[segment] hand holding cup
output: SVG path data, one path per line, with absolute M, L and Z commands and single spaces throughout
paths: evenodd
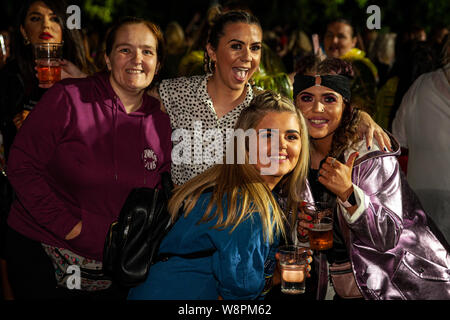
M 278 275 L 281 282 L 281 292 L 289 294 L 300 294 L 305 292 L 305 281 L 307 277 L 310 277 L 310 272 L 311 268 L 310 264 L 312 261 L 312 251 L 308 248 L 292 245 L 287 246 L 283 246 L 279 248 L 279 252 L 275 255 L 278 262 L 276 273 L 280 273 L 273 277 L 276 279 Z

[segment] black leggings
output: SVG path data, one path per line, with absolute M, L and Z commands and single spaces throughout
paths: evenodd
M 91 292 L 70 289 L 58 287 L 56 281 L 54 268 L 50 259 L 44 250 L 40 242 L 35 241 L 28 238 L 8 227 L 6 237 L 5 258 L 7 262 L 8 277 L 15 299 L 20 300 L 49 299 L 60 299 L 101 300 L 126 300 L 128 289 L 120 288 L 113 283 L 111 287 L 106 290 Z

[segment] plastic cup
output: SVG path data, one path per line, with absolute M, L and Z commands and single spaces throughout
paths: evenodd
M 326 250 L 332 248 L 333 244 L 333 215 L 334 209 L 330 203 L 326 202 L 316 202 L 311 204 L 307 204 L 304 208 L 306 214 L 310 215 L 312 218 L 311 224 L 314 226 L 309 230 L 309 240 L 310 248 L 314 250 Z
M 61 71 L 62 49 L 63 43 L 38 43 L 34 45 L 35 58 L 37 63 L 38 78 L 40 84 L 53 84 L 56 82 L 61 80 Z
M 299 246 L 291 245 L 289 246 L 283 246 L 279 248 L 279 257 L 281 276 L 281 291 L 286 294 L 301 294 L 305 292 L 305 286 L 307 263 L 307 253 L 305 252 L 306 248 Z

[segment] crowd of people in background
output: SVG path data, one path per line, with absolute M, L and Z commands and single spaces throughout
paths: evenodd
M 346 221 L 354 222 L 363 213 L 372 216 L 379 206 L 387 218 L 385 231 L 396 235 L 391 238 L 374 230 L 370 240 L 352 240 L 351 246 L 367 246 L 367 253 L 346 253 L 345 258 L 361 269 L 367 261 L 382 259 L 368 253 L 373 248 L 382 251 L 390 246 L 396 250 L 404 249 L 408 241 L 405 231 L 426 215 L 421 208 L 433 219 L 444 236 L 443 243 L 450 240 L 450 171 L 446 168 L 450 162 L 448 147 L 450 140 L 450 26 L 434 26 L 427 33 L 424 27 L 413 25 L 399 33 L 360 29 L 349 20 L 342 18 L 327 22 L 323 30 L 310 34 L 298 27 L 281 25 L 265 31 L 251 14 L 220 19 L 221 13 L 240 8 L 211 7 L 206 13 L 197 13 L 186 27 L 173 20 L 160 28 L 141 19 L 127 18 L 102 31 L 70 30 L 64 26 L 66 3 L 58 0 L 25 0 L 16 24 L 0 32 L 0 267 L 3 299 L 47 297 L 52 298 L 86 298 L 69 290 L 54 290 L 55 283 L 65 281 L 64 272 L 68 262 L 61 262 L 60 256 L 81 260 L 94 269 L 99 267 L 104 236 L 131 187 L 145 186 L 156 187 L 160 182 L 159 173 L 171 170 L 173 183 L 204 197 L 204 186 L 214 187 L 214 180 L 207 184 L 210 165 L 171 164 L 171 130 L 188 126 L 197 118 L 223 131 L 240 123 L 241 110 L 247 110 L 259 91 L 269 90 L 279 94 L 296 105 L 306 119 L 309 100 L 299 100 L 305 89 L 313 100 L 315 90 L 314 81 L 306 77 L 348 75 L 352 107 L 340 100 L 343 115 L 356 108 L 364 112 L 357 121 L 350 116 L 354 130 L 342 144 L 348 147 L 364 134 L 368 135 L 356 151 L 377 152 L 371 165 L 381 172 L 388 166 L 391 175 L 381 182 L 375 178 L 348 176 L 346 182 L 354 185 L 357 201 Z M 38 83 L 31 45 L 41 41 L 44 30 L 57 42 L 64 42 L 63 80 L 65 85 L 55 84 L 50 91 Z M 345 147 L 337 154 L 332 155 L 331 140 L 321 158 L 314 158 L 322 143 L 312 129 L 309 133 L 311 148 L 310 176 L 312 192 L 341 194 L 332 187 L 319 188 L 317 181 L 324 159 L 331 155 L 346 165 L 350 156 Z M 274 93 L 258 104 L 276 103 L 266 111 L 293 117 L 301 137 L 306 131 L 306 121 Z M 144 81 L 137 84 L 128 78 L 130 58 L 126 58 L 126 51 L 140 50 L 143 45 L 150 50 L 142 50 Z M 125 298 L 127 293 L 100 277 L 96 283 L 85 283 L 86 287 L 101 285 L 99 295 L 89 293 L 89 298 Z M 226 286 L 220 290 L 221 297 L 238 298 L 241 293 L 246 297 L 257 298 L 265 283 L 257 282 L 251 290 L 231 292 Z M 144 286 L 132 291 L 131 298 L 163 296 L 170 299 L 170 294 Z M 220 41 L 224 37 L 249 48 L 248 57 L 236 56 Z M 412 190 L 398 188 L 394 196 L 398 202 L 384 207 L 385 193 L 393 190 L 386 183 L 396 184 L 411 184 Z M 21 277 L 31 256 L 40 264 L 30 291 L 30 279 Z M 427 229 L 421 225 L 413 230 L 427 245 L 450 250 L 436 239 L 426 239 Z M 265 247 L 261 236 L 259 275 L 264 273 L 264 258 L 275 258 L 271 246 Z M 405 297 L 389 284 L 382 298 L 424 298 L 417 292 Z M 141 149 L 152 150 L 152 170 L 140 169 Z M 234 88 L 225 70 L 239 68 L 232 59 L 246 62 L 239 71 L 232 70 L 242 82 Z M 379 298 L 378 293 L 368 290 L 364 279 L 356 277 L 359 287 L 365 289 L 364 298 Z M 166 247 L 178 248 L 179 235 L 175 233 L 165 243 Z M 275 208 L 274 198 L 270 195 L 274 186 L 260 188 L 268 194 L 265 200 Z M 412 206 L 398 212 L 402 196 L 411 199 Z M 207 280 L 209 299 L 216 294 L 212 278 Z M 203 211 L 193 205 L 191 217 L 201 218 Z M 93 138 L 89 127 L 102 128 L 100 136 Z M 179 287 L 180 300 L 190 296 L 185 287 Z M 364 207 L 364 191 L 375 204 Z M 317 295 L 325 298 L 327 290 L 316 285 Z M 133 43 L 135 47 L 120 47 L 122 38 Z M 298 90 L 299 81 L 309 81 L 313 84 Z M 318 67 L 324 59 L 329 64 L 326 72 Z M 219 203 L 225 195 L 219 192 L 220 199 L 212 197 L 211 203 Z M 290 177 L 298 162 L 282 175 Z M 55 265 L 63 272 L 53 280 Z M 165 275 L 165 265 L 160 265 L 154 269 Z M 338 69 L 333 59 L 346 61 Z M 204 181 L 194 180 L 195 188 L 188 184 L 199 175 Z M 369 183 L 383 185 L 382 193 Z M 385 265 L 379 262 L 379 268 L 392 273 Z M 437 254 L 429 259 L 440 262 L 441 257 Z M 211 236 L 223 241 L 221 232 Z M 308 174 L 303 173 L 296 176 L 306 180 Z M 379 125 L 374 130 L 370 117 Z M 29 210 L 40 212 L 31 218 Z M 310 150 L 302 143 L 302 153 Z M 347 95 L 336 89 L 335 95 Z M 227 181 L 235 189 L 239 184 Z M 6 260 L 11 263 L 9 276 Z M 356 234 L 366 229 L 350 230 Z M 240 228 L 253 228 L 244 223 Z M 182 101 L 195 108 L 184 107 Z M 401 167 L 393 169 L 397 160 Z M 276 246 L 279 238 L 269 244 Z M 391 242 L 376 237 L 388 237 Z

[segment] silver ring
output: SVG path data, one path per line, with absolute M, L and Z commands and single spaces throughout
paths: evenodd
M 334 167 L 334 164 L 336 160 L 336 158 L 333 158 L 331 162 L 331 167 L 335 168 Z

